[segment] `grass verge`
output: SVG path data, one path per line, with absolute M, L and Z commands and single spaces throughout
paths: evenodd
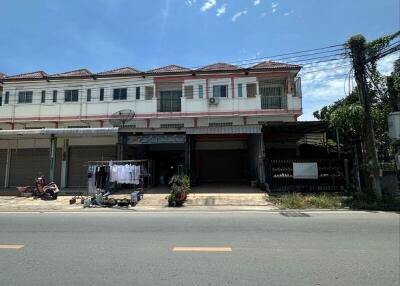
M 386 196 L 383 197 L 382 201 L 377 201 L 371 196 L 359 193 L 352 195 L 354 196 L 347 197 L 337 194 L 326 193 L 314 194 L 290 193 L 286 193 L 284 194 L 273 194 L 269 196 L 269 200 L 279 208 L 284 209 L 330 209 L 347 208 L 355 210 L 389 211 L 400 211 L 400 197 Z
M 359 210 L 383 211 L 400 211 L 400 197 L 398 196 L 396 197 L 388 195 L 384 195 L 381 201 L 376 201 L 374 197 L 370 195 L 361 193 L 356 193 L 350 198 L 346 199 L 343 203 L 352 209 Z
M 270 201 L 272 202 L 280 208 L 285 209 L 334 209 L 343 207 L 342 204 L 342 197 L 338 195 L 328 194 L 323 193 L 319 194 L 311 194 L 291 193 L 286 194 L 276 194 L 270 195 Z

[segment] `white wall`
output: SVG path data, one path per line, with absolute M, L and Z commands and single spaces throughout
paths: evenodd
M 208 79 L 209 94 L 211 98 L 214 85 L 228 85 L 228 98 L 219 98 L 219 105 L 208 104 L 205 78 L 182 80 L 182 92 L 185 85 L 193 85 L 194 90 L 193 99 L 182 98 L 182 107 L 180 113 L 169 114 L 157 112 L 157 101 L 154 97 L 150 100 L 144 100 L 145 86 L 155 86 L 154 78 L 131 77 L 129 78 L 116 78 L 82 79 L 70 80 L 23 82 L 8 82 L 4 84 L 3 101 L 5 92 L 10 92 L 10 104 L 1 106 L 0 107 L 0 129 L 10 129 L 12 125 L 1 122 L 16 122 L 14 128 L 39 127 L 56 128 L 55 122 L 60 122 L 59 127 L 87 125 L 84 121 L 89 123 L 91 127 L 109 126 L 108 119 L 112 114 L 123 109 L 133 109 L 136 114 L 135 124 L 141 128 L 147 127 L 146 119 L 151 119 L 150 126 L 157 126 L 160 120 L 175 119 L 190 126 L 192 123 L 181 117 L 197 118 L 210 117 L 246 116 L 249 124 L 254 121 L 250 118 L 262 116 L 264 121 L 269 121 L 272 115 L 281 117 L 284 122 L 286 117 L 295 118 L 293 114 L 301 115 L 301 97 L 293 97 L 288 94 L 288 110 L 261 110 L 261 101 L 259 96 L 252 98 L 247 98 L 246 84 L 251 83 L 257 83 L 257 77 L 244 77 L 234 78 L 234 86 L 232 91 L 232 78 L 212 78 Z M 20 90 L 33 91 L 33 104 L 16 104 L 17 95 Z M 79 89 L 79 102 L 64 102 L 64 93 L 65 89 Z M 112 92 L 114 88 L 127 88 L 127 100 L 112 100 Z M 203 85 L 203 99 L 198 99 L 198 85 Z M 46 103 L 40 103 L 42 90 L 46 90 Z M 100 88 L 105 89 L 104 101 L 99 101 Z M 52 102 L 53 90 L 58 90 L 57 103 Z M 91 101 L 87 103 L 86 96 L 87 89 L 91 89 Z M 238 83 L 242 84 L 242 98 L 238 98 Z M 136 87 L 140 87 L 141 99 L 136 100 Z

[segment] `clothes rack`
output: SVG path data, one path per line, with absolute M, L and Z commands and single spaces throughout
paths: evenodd
M 104 190 L 105 189 L 109 191 L 116 188 L 117 186 L 123 184 L 132 185 L 135 190 L 139 185 L 139 189 L 143 190 L 145 186 L 147 187 L 153 185 L 154 163 L 152 160 L 144 159 L 138 160 L 112 160 L 104 161 L 106 160 L 96 161 L 88 161 L 86 165 L 88 168 L 88 194 L 92 194 L 96 192 L 100 189 Z M 140 169 L 139 179 L 139 183 L 132 184 L 124 182 L 120 183 L 116 181 L 110 181 L 111 172 L 110 168 L 116 165 L 129 165 L 140 166 L 139 171 Z M 101 177 L 100 179 L 98 175 Z M 99 173 L 104 172 L 101 174 Z

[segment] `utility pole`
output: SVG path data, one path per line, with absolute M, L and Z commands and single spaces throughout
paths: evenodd
M 378 200 L 382 200 L 382 195 L 380 179 L 380 168 L 376 150 L 375 137 L 373 126 L 373 123 L 370 112 L 371 102 L 368 92 L 368 88 L 366 78 L 366 39 L 361 35 L 357 35 L 350 38 L 348 44 L 351 51 L 353 66 L 355 74 L 355 77 L 358 89 L 359 97 L 363 112 L 362 121 L 362 129 L 361 131 L 362 143 L 364 151 L 364 162 L 368 162 L 369 176 L 369 180 L 376 198 Z

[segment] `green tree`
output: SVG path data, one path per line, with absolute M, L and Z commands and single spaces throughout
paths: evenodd
M 391 146 L 391 142 L 388 133 L 388 129 L 387 120 L 389 113 L 399 110 L 400 96 L 400 58 L 394 62 L 394 69 L 390 76 L 383 77 L 383 83 L 379 90 L 371 83 L 369 93 L 372 103 L 371 112 L 371 116 L 373 120 L 379 158 L 386 159 L 390 156 Z M 354 139 L 360 139 L 362 112 L 356 87 L 349 95 L 335 102 L 331 105 L 325 106 L 320 110 L 313 113 L 314 117 L 319 120 L 329 122 L 330 126 L 334 128 L 338 128 L 341 140 L 345 145 L 351 145 Z

